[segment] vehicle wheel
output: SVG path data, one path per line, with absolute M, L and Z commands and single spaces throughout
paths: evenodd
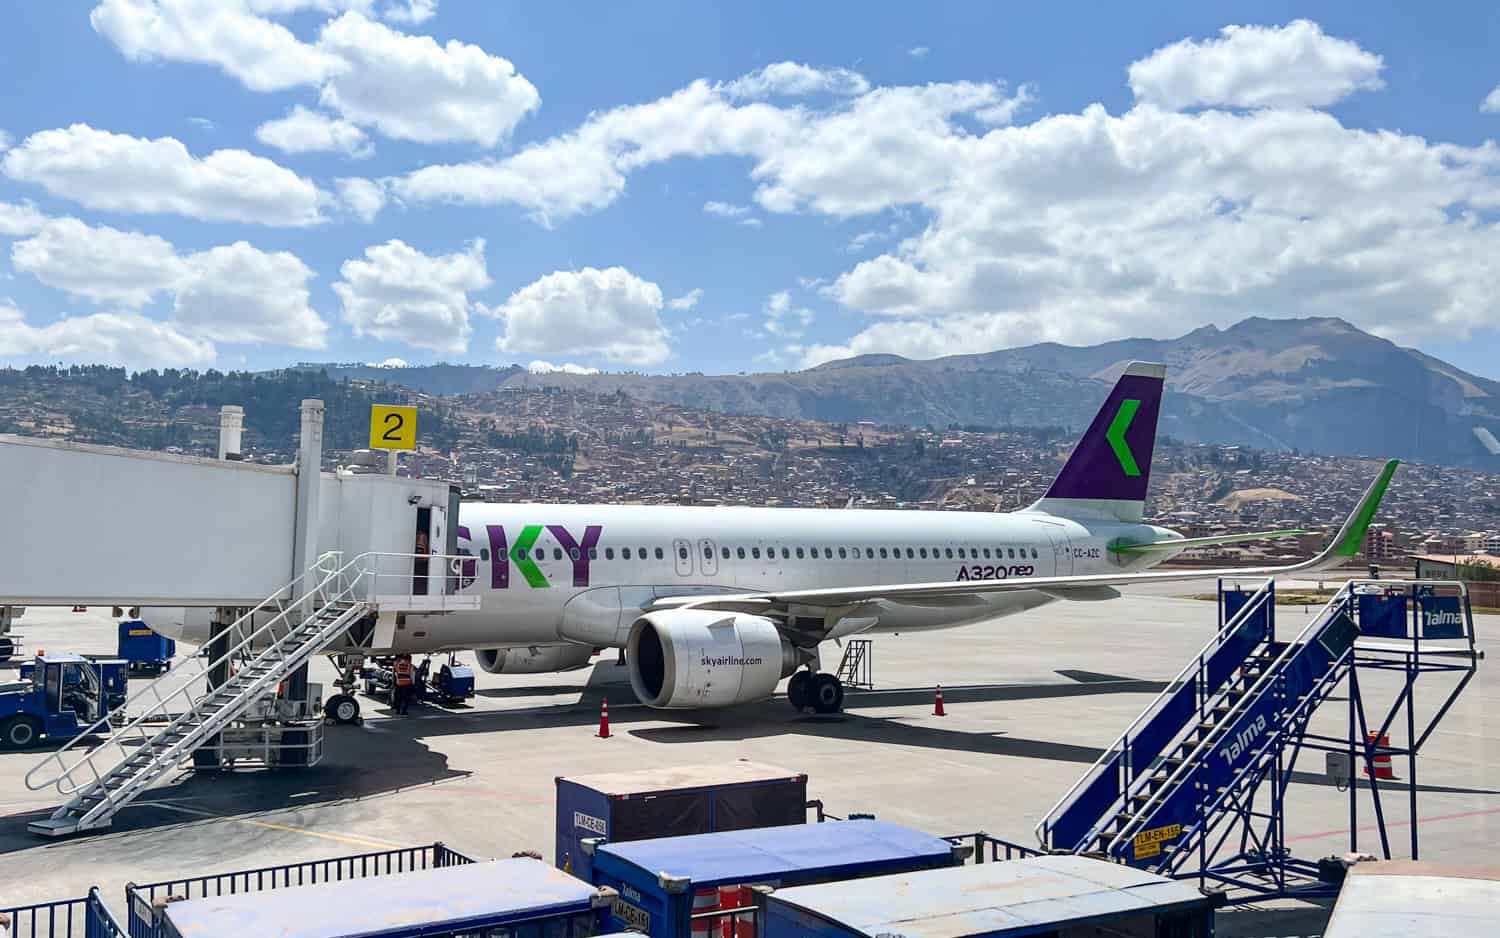
M 13 717 L 5 723 L 0 731 L 0 740 L 6 748 L 17 749 L 25 748 L 36 743 L 40 735 L 41 725 L 39 721 L 32 717 L 23 715 Z
M 844 697 L 844 691 L 841 681 L 834 675 L 820 672 L 814 679 L 812 687 L 812 705 L 815 711 L 820 714 L 829 714 L 836 713 L 841 710 Z
M 324 714 L 341 724 L 348 724 L 355 723 L 360 717 L 360 708 L 357 699 L 347 694 L 335 694 L 324 703 Z
M 0 661 L 8 660 L 13 656 L 15 649 L 13 640 L 7 637 L 0 637 Z
M 811 706 L 812 702 L 810 697 L 813 675 L 810 671 L 800 670 L 793 674 L 788 683 L 786 692 L 788 700 L 794 708 L 800 712 Z

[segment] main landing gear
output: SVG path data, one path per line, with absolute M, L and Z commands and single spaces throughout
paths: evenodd
M 799 711 L 810 708 L 820 714 L 832 714 L 841 711 L 844 698 L 844 689 L 841 681 L 835 675 L 804 670 L 800 670 L 791 677 L 787 687 L 787 697 L 792 706 Z

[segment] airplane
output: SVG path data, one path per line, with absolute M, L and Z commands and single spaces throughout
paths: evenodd
M 407 613 L 391 648 L 331 648 L 330 654 L 430 653 L 475 650 L 479 667 L 490 673 L 543 673 L 583 668 L 601 648 L 622 649 L 633 692 L 647 706 L 664 709 L 725 707 L 768 698 L 784 678 L 792 706 L 827 714 L 841 710 L 845 691 L 837 676 L 821 671 L 820 644 L 857 635 L 960 627 L 1022 613 L 1056 601 L 1102 601 L 1118 597 L 1118 587 L 1147 582 L 1314 572 L 1342 563 L 1358 550 L 1398 462 L 1389 460 L 1329 545 L 1310 561 L 1278 567 L 1156 572 L 1149 570 L 1189 548 L 1306 533 L 1282 530 L 1193 538 L 1143 520 L 1166 366 L 1132 361 L 1124 371 L 1042 499 L 1011 513 L 786 508 L 464 503 L 459 512 L 460 593 L 479 592 L 481 610 L 428 616 Z M 198 642 L 208 639 L 207 620 L 173 611 L 152 625 L 165 634 Z

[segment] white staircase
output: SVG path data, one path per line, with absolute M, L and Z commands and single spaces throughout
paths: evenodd
M 182 684 L 165 695 L 156 680 L 127 700 L 126 709 L 142 708 L 142 712 L 112 732 L 107 717 L 31 770 L 25 780 L 33 791 L 54 785 L 71 799 L 46 819 L 27 825 L 32 832 L 53 837 L 109 826 L 113 815 L 230 725 L 258 700 L 277 692 L 278 685 L 377 606 L 373 555 L 361 555 L 345 565 L 337 553 L 324 554 L 307 573 L 218 632 L 216 639 L 228 631 L 232 648 L 211 663 L 199 656 L 172 672 Z M 234 673 L 220 687 L 209 689 L 207 676 L 228 664 Z M 302 598 L 288 605 L 282 599 L 305 581 Z M 95 733 L 108 736 L 87 749 L 85 740 Z M 254 620 L 270 616 L 257 628 Z

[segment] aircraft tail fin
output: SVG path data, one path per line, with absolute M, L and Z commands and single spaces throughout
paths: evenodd
M 1062 516 L 1099 517 L 1132 522 L 1142 521 L 1166 370 L 1165 364 L 1132 362 L 1125 370 L 1043 498 L 1029 509 Z

